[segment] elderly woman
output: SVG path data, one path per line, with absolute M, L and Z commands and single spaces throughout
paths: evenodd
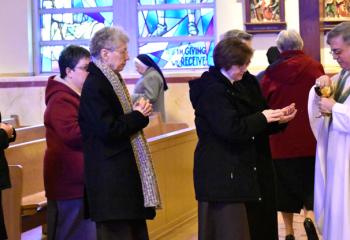
M 195 122 L 199 139 L 195 152 L 194 167 L 194 181 L 196 197 L 198 201 L 199 233 L 199 240 L 230 239 L 278 239 L 277 228 L 277 218 L 275 206 L 274 172 L 269 148 L 268 135 L 285 127 L 285 123 L 294 118 L 296 111 L 293 103 L 281 109 L 272 110 L 268 108 L 254 76 L 245 74 L 253 53 L 252 49 L 240 40 L 228 37 L 220 41 L 214 49 L 214 61 L 215 65 L 202 75 L 200 79 L 190 82 L 190 98 L 195 111 Z
M 105 27 L 95 33 L 91 40 L 90 51 L 93 59 L 88 68 L 89 74 L 84 84 L 82 91 L 79 116 L 79 121 L 82 133 L 85 164 L 85 177 L 88 208 L 90 217 L 96 222 L 98 239 L 148 240 L 146 219 L 151 219 L 155 217 L 155 208 L 161 205 L 149 149 L 142 130 L 150 122 L 148 117 L 152 112 L 152 107 L 150 103 L 142 98 L 132 105 L 130 95 L 120 74 L 129 58 L 127 49 L 128 37 L 120 27 Z
M 140 54 L 134 59 L 136 71 L 143 76 L 137 81 L 135 86 L 133 96 L 132 94 L 133 102 L 141 97 L 148 99 L 152 104 L 153 110 L 156 112 L 160 112 L 164 122 L 165 120 L 164 94 L 164 93 L 168 88 L 165 78 L 161 70 L 158 65 L 154 62 L 152 58 L 145 54 Z
M 44 183 L 46 195 L 48 202 L 48 209 L 47 213 L 48 221 L 48 240 L 73 239 L 82 239 L 92 240 L 96 239 L 96 230 L 95 223 L 90 220 L 84 218 L 84 163 L 82 145 L 81 134 L 78 122 L 78 112 L 81 89 L 88 74 L 87 69 L 90 59 L 90 52 L 83 47 L 70 45 L 61 52 L 58 62 L 59 63 L 60 75 L 49 77 L 45 93 L 45 99 L 46 107 L 44 115 L 44 121 L 46 133 L 47 146 L 44 159 Z
M 299 34 L 294 30 L 282 30 L 277 37 L 277 46 L 281 52 L 280 60 L 275 64 L 271 65 L 267 69 L 261 83 L 263 93 L 267 99 L 269 105 L 273 108 L 279 108 L 290 102 L 295 102 L 299 109 L 299 113 L 294 120 L 288 126 L 286 130 L 270 137 L 270 141 L 272 156 L 276 168 L 277 182 L 278 209 L 282 214 L 286 228 L 286 239 L 290 240 L 294 239 L 293 222 L 293 213 L 299 213 L 304 207 L 305 218 L 304 225 L 309 239 L 317 239 L 317 235 L 312 222 L 313 216 L 313 201 L 314 179 L 315 153 L 316 143 L 309 124 L 307 108 L 309 90 L 313 85 L 316 79 L 325 73 L 321 64 L 302 52 L 303 41 Z

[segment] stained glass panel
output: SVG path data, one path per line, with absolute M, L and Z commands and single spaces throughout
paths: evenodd
M 212 3 L 215 1 L 213 0 L 138 0 L 138 4 L 141 5 L 151 5 L 168 4 L 184 4 L 201 3 Z
M 82 8 L 99 7 L 103 7 L 112 6 L 113 4 L 113 0 L 40 0 L 40 9 L 50 9 L 71 8 Z
M 140 53 L 149 54 L 153 59 L 161 68 L 166 69 L 191 68 L 206 68 L 209 66 L 213 65 L 213 59 L 212 57 L 215 44 L 214 41 L 206 42 L 189 42 L 171 43 L 167 42 L 147 43 L 139 48 Z
M 45 14 L 41 15 L 40 21 L 41 33 L 41 41 L 60 40 L 71 40 L 86 39 L 90 39 L 93 34 L 97 31 L 105 26 L 111 26 L 113 22 L 113 12 L 97 12 L 93 13 L 75 13 L 53 14 Z
M 149 10 L 139 11 L 138 15 L 139 31 L 139 37 L 150 37 L 154 36 L 157 37 L 161 36 L 163 37 L 186 36 L 212 36 L 214 32 L 214 25 L 213 20 L 214 8 L 203 8 L 198 10 L 190 9 L 164 10 Z
M 65 46 L 61 45 L 59 46 L 45 46 L 41 47 L 41 72 L 45 73 L 46 72 L 59 72 L 58 61 L 59 56 L 64 47 Z M 89 49 L 88 46 L 81 46 L 87 49 Z

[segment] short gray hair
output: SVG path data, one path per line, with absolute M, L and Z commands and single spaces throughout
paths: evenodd
M 253 35 L 246 32 L 242 30 L 237 29 L 233 29 L 228 31 L 222 35 L 221 39 L 232 38 L 237 38 L 242 41 L 242 40 L 251 41 L 253 37 Z
M 327 35 L 327 44 L 330 44 L 331 39 L 336 38 L 334 37 L 342 36 L 344 42 L 345 42 L 348 44 L 350 44 L 350 22 L 342 22 L 334 27 Z
M 105 27 L 96 32 L 92 38 L 90 42 L 90 51 L 92 56 L 98 59 L 100 58 L 100 53 L 102 49 L 114 50 L 118 48 L 121 44 L 125 44 L 129 42 L 129 38 L 125 32 L 122 28 L 117 26 L 118 27 Z
M 303 41 L 300 35 L 297 31 L 293 30 L 282 30 L 278 35 L 277 37 L 276 44 L 279 49 L 281 52 L 291 50 L 302 50 L 304 45 Z

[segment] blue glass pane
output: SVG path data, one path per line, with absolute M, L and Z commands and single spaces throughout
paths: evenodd
M 42 58 L 41 67 L 41 72 L 57 72 L 59 71 L 58 64 L 58 60 L 60 52 L 62 51 L 64 47 L 62 46 L 44 46 L 46 47 L 41 47 L 41 60 Z
M 75 13 L 55 14 L 45 14 L 41 15 L 40 19 L 41 41 L 60 40 L 71 40 L 86 39 L 90 39 L 93 34 L 97 31 L 105 26 L 111 26 L 113 22 L 113 12 L 96 12 L 94 13 L 87 13 L 83 14 L 81 13 L 73 14 Z
M 189 68 L 206 68 L 211 65 L 213 65 L 213 50 L 215 45 L 213 40 L 209 42 L 187 42 L 173 43 L 163 42 L 151 43 L 147 43 L 139 47 L 139 53 L 149 54 L 161 68 L 166 69 Z
M 216 1 L 214 0 L 138 0 L 138 4 L 141 5 L 151 5 L 168 4 L 185 4 L 202 3 L 212 3 Z
M 69 8 L 82 8 L 97 7 L 112 6 L 113 4 L 113 0 L 40 0 L 40 9 L 50 9 Z
M 149 10 L 139 11 L 138 15 L 139 31 L 139 37 L 157 37 L 161 36 L 165 37 L 184 36 L 209 36 L 213 35 L 214 31 L 214 26 L 213 22 L 214 10 L 213 8 L 204 8 L 200 9 L 194 10 L 189 9 L 171 10 Z
M 41 72 L 45 73 L 46 72 L 59 72 L 58 61 L 59 56 L 64 47 L 65 46 L 59 45 L 61 46 L 45 46 L 41 47 Z M 81 46 L 87 49 L 89 49 L 88 46 Z

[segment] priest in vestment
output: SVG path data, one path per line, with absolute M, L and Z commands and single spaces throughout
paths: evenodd
M 326 75 L 322 76 L 316 80 L 315 84 L 322 88 L 326 86 L 332 86 L 333 90 L 331 97 L 321 97 L 316 94 L 313 88 L 310 91 L 308 105 L 309 118 L 312 129 L 317 141 L 315 173 L 314 207 L 316 222 L 324 240 L 346 240 L 350 239 L 350 100 L 349 96 L 350 90 L 350 22 L 343 22 L 330 31 L 327 36 L 327 42 L 330 46 L 333 57 L 339 64 L 342 68 L 341 72 L 331 78 Z

